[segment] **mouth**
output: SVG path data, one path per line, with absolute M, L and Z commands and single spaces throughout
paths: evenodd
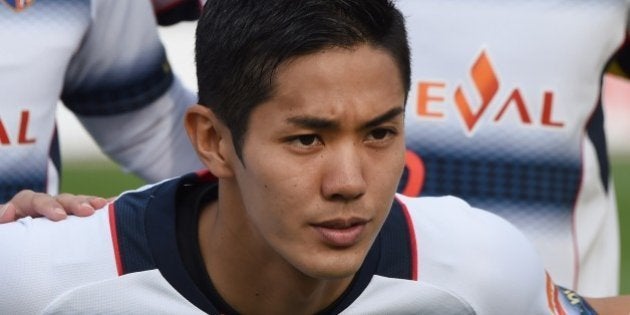
M 320 237 L 323 242 L 332 247 L 341 248 L 346 248 L 354 245 L 359 242 L 362 233 L 370 221 L 359 218 L 351 218 L 349 219 L 338 219 L 330 220 L 314 224 L 311 225 Z

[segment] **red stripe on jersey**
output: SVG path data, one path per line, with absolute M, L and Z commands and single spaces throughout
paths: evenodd
M 195 172 L 196 174 L 202 182 L 205 182 L 216 181 L 217 179 L 210 171 L 206 169 L 202 169 Z
M 547 301 L 549 309 L 554 315 L 557 314 L 554 299 L 555 291 L 555 287 L 551 280 L 549 275 L 547 273 L 546 275 L 546 285 Z
M 548 306 L 553 315 L 566 315 L 566 314 L 561 305 L 559 301 L 558 296 L 557 287 L 556 287 L 548 273 L 546 273 L 546 282 L 547 300 Z
M 406 220 L 409 233 L 410 246 L 411 266 L 411 280 L 418 280 L 418 258 L 416 242 L 416 235 L 410 214 L 405 204 L 399 201 L 398 202 L 402 207 L 402 211 L 404 215 Z
M 123 270 L 118 242 L 116 222 L 115 215 L 115 207 L 113 202 L 109 204 L 108 210 L 109 212 L 110 232 L 112 237 L 112 241 L 113 245 L 116 264 L 117 272 L 120 277 L 123 273 Z

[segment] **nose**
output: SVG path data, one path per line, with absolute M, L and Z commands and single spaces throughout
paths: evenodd
M 337 150 L 335 154 L 331 154 L 327 158 L 326 162 L 327 166 L 322 183 L 322 193 L 326 199 L 331 200 L 343 201 L 345 202 L 357 199 L 364 195 L 367 187 L 364 171 L 364 167 L 359 153 L 354 147 Z

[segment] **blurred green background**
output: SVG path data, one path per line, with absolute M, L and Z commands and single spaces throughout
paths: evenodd
M 623 294 L 630 294 L 630 229 L 627 228 L 630 226 L 630 157 L 625 158 L 614 158 L 612 164 L 619 212 L 622 249 L 621 274 L 621 285 L 620 289 Z
M 63 164 L 61 191 L 78 194 L 88 194 L 106 197 L 114 196 L 124 190 L 137 188 L 145 182 L 132 175 L 123 172 L 111 162 L 82 162 L 75 161 Z M 612 159 L 612 167 L 617 193 L 622 241 L 621 291 L 626 294 L 630 294 L 630 230 L 624 227 L 630 226 L 630 157 L 617 157 Z

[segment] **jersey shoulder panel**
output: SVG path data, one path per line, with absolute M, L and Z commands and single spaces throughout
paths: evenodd
M 451 290 L 471 304 L 478 314 L 535 314 L 547 311 L 545 271 L 535 249 L 522 233 L 505 220 L 489 212 L 471 207 L 463 200 L 453 197 L 433 197 L 411 198 L 399 195 L 399 200 L 404 204 L 409 215 L 414 230 L 418 256 L 418 279 Z
M 105 280 L 76 288 L 63 294 L 50 304 L 42 313 L 46 314 L 131 314 L 152 313 L 175 314 L 205 314 L 179 294 L 162 276 L 157 269 L 128 274 L 114 279 Z
M 464 300 L 460 298 L 452 292 L 438 287 L 432 284 L 410 280 L 398 279 L 391 278 L 374 275 L 368 286 L 354 303 L 341 313 L 344 314 L 419 314 L 432 315 L 455 314 L 463 315 L 475 313 L 469 304 Z
M 125 274 L 153 269 L 156 268 L 156 264 L 149 239 L 147 228 L 147 217 L 150 216 L 161 218 L 164 211 L 160 208 L 151 208 L 153 203 L 158 195 L 162 199 L 172 200 L 179 183 L 178 177 L 170 180 L 165 180 L 156 184 L 146 185 L 136 190 L 126 192 L 120 195 L 109 208 L 115 220 L 115 226 L 114 226 L 117 255 L 119 266 L 118 274 Z M 162 229 L 174 229 L 174 223 L 170 221 L 164 221 Z
M 6 289 L 0 293 L 0 309 L 9 314 L 38 313 L 51 301 L 64 292 L 73 288 L 87 284 L 117 277 L 116 265 L 108 213 L 104 209 L 89 217 L 81 218 L 71 216 L 62 222 L 54 222 L 41 218 L 36 219 L 28 218 L 0 226 L 0 260 L 7 262 L 0 270 L 0 281 Z

